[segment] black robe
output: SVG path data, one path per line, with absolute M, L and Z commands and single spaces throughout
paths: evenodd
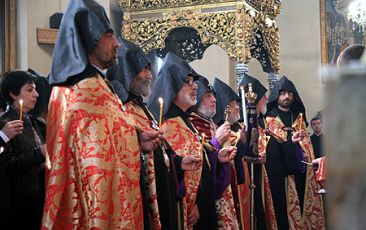
M 295 153 L 296 153 L 296 146 L 291 142 L 292 131 L 288 131 L 287 141 L 283 143 L 279 143 L 274 137 L 271 137 L 267 146 L 266 167 L 271 190 L 278 228 L 279 229 L 289 229 L 288 217 L 287 212 L 286 177 L 289 175 L 295 175 L 296 187 L 300 202 L 301 209 L 302 211 L 305 186 L 305 180 L 306 172 L 304 173 L 300 172 L 299 167 L 299 163 Z M 291 111 L 287 112 L 283 112 L 276 107 L 271 110 L 266 116 L 279 116 L 285 127 L 291 127 L 296 117 Z
M 6 168 L 6 163 L 9 161 L 10 155 L 4 151 L 0 153 L 0 225 L 5 227 L 4 228 L 6 229 L 8 225 L 10 210 L 10 201 L 9 181 L 8 174 Z M 4 141 L 0 137 L 0 146 L 4 148 L 6 145 Z
M 258 129 L 258 126 L 264 128 L 263 117 L 259 116 L 255 113 L 249 116 L 249 121 L 247 134 L 246 139 L 247 137 L 247 144 L 243 146 L 245 147 L 244 156 L 244 160 L 248 162 L 248 169 L 251 174 L 251 166 L 252 166 L 249 162 L 253 161 L 254 163 L 253 176 L 254 180 L 253 184 L 255 185 L 254 194 L 254 209 L 255 225 L 254 225 L 257 230 L 266 230 L 267 228 L 266 220 L 265 209 L 263 205 L 262 189 L 262 183 L 263 175 L 262 164 L 255 163 L 258 156 L 253 147 L 248 144 L 252 142 L 251 139 L 254 138 L 259 138 L 257 137 L 252 137 L 252 131 L 251 133 L 252 128 Z M 255 140 L 256 143 L 259 140 Z
M 1 189 L 4 196 L 8 195 L 8 201 L 9 207 L 7 215 L 13 229 L 40 229 L 42 216 L 45 192 L 44 183 L 45 172 L 44 165 L 45 159 L 39 147 L 37 147 L 33 130 L 38 134 L 42 143 L 44 142 L 34 118 L 30 116 L 23 116 L 24 125 L 23 132 L 12 139 L 6 144 L 5 149 L 2 155 L 0 166 L 1 173 L 6 172 L 2 175 L 1 183 L 10 185 L 7 191 L 5 187 Z M 19 119 L 19 113 L 12 108 L 0 118 L 0 130 L 9 121 Z M 0 226 L 5 226 L 1 222 Z M 6 207 L 6 201 L 3 206 Z
M 312 146 L 313 144 L 314 153 L 314 157 L 317 158 L 321 157 L 323 156 L 322 149 L 322 139 L 323 135 L 319 135 L 319 136 L 314 133 L 310 138 L 311 138 Z

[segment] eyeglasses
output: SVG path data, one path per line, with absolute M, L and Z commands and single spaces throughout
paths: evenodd
M 190 86 L 194 85 L 192 84 L 196 82 L 198 82 L 194 79 L 192 78 L 188 78 L 183 81 L 188 84 Z
M 285 90 L 279 92 L 280 95 L 284 95 L 288 94 L 290 96 L 294 96 L 294 92 L 290 91 L 283 91 Z

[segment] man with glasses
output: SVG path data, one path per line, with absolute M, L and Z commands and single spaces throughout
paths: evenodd
M 184 178 L 186 192 L 182 200 L 182 210 L 184 218 L 184 229 L 217 229 L 217 223 L 215 202 L 213 178 L 214 174 L 212 170 L 216 167 L 217 159 L 221 158 L 223 162 L 229 160 L 231 154 L 235 154 L 235 148 L 227 148 L 219 151 L 219 157 L 213 153 L 213 148 L 204 140 L 204 136 L 197 131 L 189 119 L 190 114 L 190 110 L 197 102 L 197 85 L 196 81 L 199 77 L 193 69 L 183 60 L 179 57 L 169 52 L 165 57 L 163 65 L 154 84 L 151 97 L 149 99 L 149 107 L 155 116 L 159 118 L 159 107 L 158 98 L 161 97 L 164 101 L 164 109 L 162 110 L 163 122 L 162 129 L 169 144 L 176 154 L 174 158 L 174 162 L 182 162 L 187 157 L 197 163 L 191 167 L 196 170 L 188 171 L 177 170 L 178 178 Z
M 306 162 L 311 162 L 314 158 L 313 148 L 310 139 L 306 130 L 307 120 L 306 122 L 305 108 L 297 91 L 293 83 L 284 76 L 275 85 L 269 96 L 269 101 L 267 107 L 266 123 L 267 131 L 270 136 L 269 142 L 267 146 L 266 163 L 266 168 L 270 185 L 277 222 L 278 229 L 325 229 L 322 197 L 316 192 L 319 190 L 312 167 L 307 165 Z

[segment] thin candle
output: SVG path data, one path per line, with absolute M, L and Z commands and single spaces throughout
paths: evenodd
M 240 87 L 241 91 L 242 107 L 243 117 L 245 127 L 245 131 L 247 131 L 248 127 L 247 115 L 246 111 L 246 107 L 245 94 L 244 87 L 240 86 L 242 87 Z
M 20 116 L 19 120 L 22 120 L 23 104 L 23 100 L 21 98 L 19 101 L 19 108 Z
M 300 115 L 299 124 L 299 131 L 303 130 L 302 129 L 303 118 L 303 114 L 302 113 L 298 114 Z
M 163 107 L 163 100 L 160 96 L 159 99 L 158 98 L 160 104 L 160 108 L 159 119 L 159 128 L 161 128 L 162 122 Z

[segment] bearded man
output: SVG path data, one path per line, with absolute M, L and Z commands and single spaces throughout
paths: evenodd
M 267 106 L 266 124 L 268 133 L 271 137 L 267 147 L 266 168 L 268 175 L 278 227 L 278 229 L 324 229 L 325 226 L 322 197 L 317 192 L 319 188 L 315 177 L 313 168 L 301 162 L 311 162 L 314 158 L 313 148 L 310 139 L 306 130 L 306 123 L 305 108 L 297 91 L 294 84 L 284 76 L 275 85 L 269 97 L 269 102 Z
M 117 50 L 120 45 L 114 34 L 103 7 L 92 0 L 71 0 L 67 8 L 60 28 L 52 59 L 52 66 L 49 82 L 53 86 L 49 107 L 47 132 L 47 147 L 51 164 L 46 171 L 46 198 L 43 214 L 42 229 L 143 229 L 143 216 L 140 187 L 140 151 L 152 151 L 161 143 L 159 131 L 151 131 L 138 134 L 134 123 L 130 116 L 125 110 L 122 103 L 114 93 L 105 79 L 106 69 L 118 63 Z
M 166 142 L 153 151 L 147 152 L 142 152 L 141 157 L 142 169 L 140 186 L 142 194 L 144 210 L 144 229 L 178 229 L 182 228 L 183 219 L 178 212 L 178 202 L 184 197 L 184 182 L 181 177 L 178 181 L 177 171 L 190 170 L 194 167 L 195 162 L 188 156 L 182 158 L 181 164 L 175 164 L 174 157 L 176 155 Z M 143 97 L 149 97 L 151 90 L 153 77 L 150 68 L 151 68 L 150 61 L 140 47 L 133 43 L 124 39 L 120 38 L 121 47 L 119 50 L 119 64 L 108 71 L 108 78 L 111 82 L 114 88 L 126 107 L 126 111 L 130 114 L 140 129 L 145 131 L 158 129 L 158 124 L 155 118 L 144 102 Z
M 197 131 L 189 119 L 190 114 L 190 110 L 197 102 L 197 90 L 198 86 L 196 82 L 199 76 L 186 62 L 179 57 L 169 52 L 165 57 L 163 65 L 158 75 L 158 78 L 153 87 L 153 93 L 149 99 L 149 107 L 155 114 L 159 113 L 158 97 L 162 97 L 164 101 L 163 119 L 164 121 L 162 127 L 165 137 L 176 154 L 175 160 L 179 161 L 186 156 L 196 159 L 195 170 L 178 173 L 184 178 L 186 193 L 182 201 L 184 220 L 184 229 L 217 229 L 217 221 L 215 205 L 215 195 L 214 178 L 213 171 L 216 167 L 218 159 L 222 163 L 228 162 L 231 155 L 235 155 L 236 150 L 232 147 L 222 149 L 218 152 L 213 150 L 203 138 L 205 137 Z
M 230 124 L 227 120 L 219 127 L 214 123 L 213 118 L 216 113 L 216 93 L 212 86 L 206 78 L 201 75 L 197 82 L 198 86 L 197 100 L 197 104 L 193 110 L 190 119 L 197 130 L 201 133 L 205 133 L 205 137 L 207 141 L 219 151 L 226 142 L 227 142 L 230 136 Z M 214 179 L 216 190 L 216 210 L 218 218 L 218 229 L 239 229 L 230 183 L 231 175 L 231 168 L 230 164 L 218 164 L 215 180 Z

